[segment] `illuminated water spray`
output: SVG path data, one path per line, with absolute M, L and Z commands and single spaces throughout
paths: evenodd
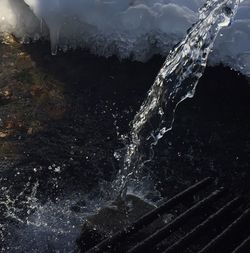
M 199 19 L 189 30 L 186 36 L 169 54 L 147 96 L 140 109 L 131 123 L 131 130 L 129 135 L 130 141 L 125 154 L 122 168 L 119 172 L 114 187 L 118 192 L 126 193 L 128 183 L 131 179 L 136 180 L 140 180 L 143 168 L 145 164 L 152 159 L 153 153 L 153 148 L 164 135 L 167 131 L 171 130 L 174 119 L 174 115 L 177 107 L 184 99 L 193 97 L 197 84 L 203 73 L 206 66 L 208 57 L 213 47 L 216 37 L 222 28 L 229 26 L 237 11 L 240 0 L 208 0 L 204 6 L 199 10 Z

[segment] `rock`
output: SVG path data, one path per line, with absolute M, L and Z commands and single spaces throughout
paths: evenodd
M 118 199 L 110 205 L 102 209 L 96 214 L 92 216 L 88 217 L 87 221 L 83 226 L 81 236 L 78 242 L 82 251 L 83 252 L 89 248 L 92 247 L 106 237 L 111 235 L 116 232 L 121 230 L 155 207 L 149 203 L 133 195 L 127 195 L 125 200 Z
M 0 132 L 0 138 L 4 138 L 9 136 L 10 134 L 11 133 L 6 131 L 4 132 Z

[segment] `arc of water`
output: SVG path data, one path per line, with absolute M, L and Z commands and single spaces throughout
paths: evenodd
M 204 6 L 199 10 L 199 19 L 189 30 L 185 38 L 169 53 L 146 98 L 138 112 L 131 123 L 130 142 L 127 148 L 122 169 L 119 171 L 117 180 L 115 181 L 114 188 L 119 191 L 126 192 L 126 186 L 130 178 L 139 178 L 145 163 L 151 160 L 153 155 L 152 148 L 164 135 L 167 131 L 171 130 L 174 119 L 175 110 L 180 103 L 185 99 L 193 97 L 198 82 L 202 75 L 207 64 L 208 55 L 212 50 L 216 37 L 222 28 L 229 26 L 237 11 L 240 0 L 208 0 Z

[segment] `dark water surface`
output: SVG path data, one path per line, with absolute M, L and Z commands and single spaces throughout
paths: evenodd
M 0 96 L 0 183 L 0 226 L 3 253 L 8 248 L 10 252 L 27 252 L 27 248 L 32 252 L 67 252 L 72 248 L 86 213 L 93 211 L 108 194 L 101 185 L 115 178 L 119 165 L 113 155 L 115 150 L 125 147 L 121 137 L 129 131 L 129 124 L 138 109 L 164 60 L 157 56 L 146 63 L 120 61 L 114 57 L 107 59 L 91 55 L 87 52 L 77 51 L 59 55 L 54 57 L 50 56 L 47 45 L 42 43 L 34 45 L 22 46 L 13 41 L 6 44 L 1 43 Z M 245 191 L 249 190 L 250 136 L 250 85 L 246 78 L 227 68 L 220 66 L 213 68 L 209 67 L 200 81 L 195 98 L 182 103 L 178 109 L 173 129 L 159 143 L 155 150 L 155 157 L 148 167 L 148 171 L 157 188 L 163 196 L 168 196 L 199 179 L 209 175 L 230 186 L 231 191 Z

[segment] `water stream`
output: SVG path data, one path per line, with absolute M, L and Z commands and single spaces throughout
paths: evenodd
M 240 0 L 208 0 L 204 6 L 199 10 L 199 19 L 189 30 L 186 36 L 169 54 L 147 96 L 140 109 L 135 116 L 131 124 L 131 131 L 129 134 L 130 141 L 126 150 L 122 167 L 118 174 L 118 178 L 114 185 L 115 189 L 124 194 L 126 193 L 128 184 L 131 180 L 140 181 L 146 163 L 152 160 L 153 154 L 153 148 L 164 135 L 167 131 L 171 130 L 174 119 L 174 115 L 177 107 L 182 101 L 188 98 L 193 98 L 197 84 L 202 75 L 207 64 L 209 53 L 212 51 L 215 40 L 223 27 L 229 26 L 237 11 Z

